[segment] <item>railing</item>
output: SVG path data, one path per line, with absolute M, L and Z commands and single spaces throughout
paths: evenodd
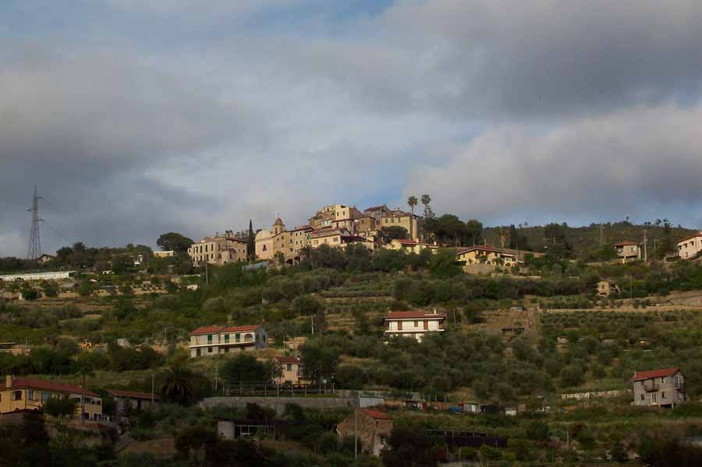
M 658 391 L 660 387 L 659 384 L 651 382 L 643 382 L 643 387 L 646 392 L 653 392 Z
M 335 387 L 333 382 L 328 384 L 308 385 L 301 385 L 283 384 L 279 385 L 269 384 L 231 384 L 223 386 L 223 395 L 228 396 L 262 396 L 266 397 L 291 396 L 301 396 L 327 394 L 335 394 Z

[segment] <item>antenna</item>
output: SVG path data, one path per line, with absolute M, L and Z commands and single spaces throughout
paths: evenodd
M 39 211 L 39 200 L 44 198 L 42 198 L 37 195 L 37 187 L 35 184 L 32 203 L 32 207 L 28 211 L 32 213 L 32 221 L 28 244 L 28 250 L 27 259 L 38 259 L 41 255 L 41 247 L 39 222 L 44 221 L 39 218 L 38 209 Z

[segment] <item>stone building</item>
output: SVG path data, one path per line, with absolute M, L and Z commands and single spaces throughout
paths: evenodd
M 633 386 L 634 400 L 634 405 L 641 406 L 651 406 L 668 408 L 672 408 L 685 401 L 684 386 L 684 376 L 678 367 L 674 367 L 664 369 L 636 372 L 630 380 Z
M 353 437 L 357 436 L 360 444 L 361 450 L 364 454 L 379 456 L 383 448 L 385 447 L 393 429 L 393 419 L 386 413 L 378 410 L 366 408 L 357 409 L 337 426 L 337 433 L 343 437 Z

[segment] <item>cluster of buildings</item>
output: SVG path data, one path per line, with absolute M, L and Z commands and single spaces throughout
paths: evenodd
M 397 209 L 390 209 L 385 205 L 371 207 L 362 211 L 353 206 L 334 204 L 322 208 L 309 218 L 307 224 L 288 229 L 281 218 L 277 218 L 270 229 L 259 230 L 255 237 L 255 254 L 257 259 L 270 261 L 276 259 L 289 264 L 294 264 L 300 261 L 303 248 L 315 248 L 325 245 L 336 247 L 344 247 L 350 244 L 360 244 L 372 250 L 380 245 L 380 233 L 382 228 L 399 227 L 405 229 L 409 240 L 419 244 L 420 216 Z M 218 234 L 213 237 L 207 237 L 191 246 L 188 252 L 195 264 L 207 263 L 220 265 L 247 259 L 247 241 L 229 232 L 223 235 Z
M 51 399 L 69 399 L 75 403 L 76 409 L 74 417 L 85 421 L 96 422 L 105 422 L 108 418 L 103 412 L 103 401 L 101 396 L 78 385 L 32 378 L 16 377 L 7 375 L 0 387 L 0 418 L 13 414 L 41 410 L 46 402 Z M 118 419 L 129 407 L 138 410 L 149 408 L 158 403 L 159 397 L 153 394 L 132 391 L 114 390 L 107 390 L 108 394 L 115 400 L 116 406 L 115 414 Z

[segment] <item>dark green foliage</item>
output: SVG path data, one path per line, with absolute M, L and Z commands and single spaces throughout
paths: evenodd
M 159 236 L 156 243 L 158 247 L 165 251 L 186 252 L 190 246 L 194 243 L 192 239 L 186 237 L 178 233 L 172 232 L 166 233 Z
M 437 458 L 434 441 L 430 437 L 426 435 L 421 427 L 417 427 L 395 426 L 388 441 L 388 447 L 382 451 L 381 458 L 385 466 L 390 467 L 401 467 L 414 466 L 429 467 L 437 465 Z
M 205 394 L 206 388 L 210 386 L 209 381 L 200 374 L 193 371 L 180 364 L 173 364 L 165 369 L 159 376 L 159 380 L 161 381 L 159 393 L 162 401 L 183 405 L 189 405 L 198 400 Z
M 383 239 L 385 243 L 390 243 L 391 240 L 398 239 L 408 239 L 409 235 L 408 231 L 404 228 L 399 226 L 390 226 L 386 227 L 382 227 L 380 230 L 380 234 Z
M 321 382 L 333 378 L 336 372 L 339 361 L 340 351 L 326 346 L 323 339 L 309 341 L 302 346 L 301 351 L 302 356 L 304 376 L 316 382 Z
M 54 417 L 71 416 L 76 413 L 77 406 L 76 402 L 66 397 L 51 397 L 43 405 L 43 410 L 45 413 Z
M 702 465 L 702 448 L 683 442 L 677 438 L 659 437 L 652 437 L 645 435 L 640 437 L 638 452 L 642 462 L 646 465 L 654 467 L 690 467 Z
M 526 435 L 528 439 L 535 441 L 547 441 L 549 438 L 549 427 L 546 423 L 536 420 L 528 424 L 526 431 Z
M 291 308 L 292 312 L 297 316 L 304 315 L 302 316 L 316 315 L 319 311 L 323 309 L 323 304 L 316 298 L 309 295 L 301 295 L 303 296 L 298 296 L 292 301 Z
M 266 363 L 258 361 L 255 356 L 245 353 L 240 353 L 232 358 L 226 360 L 222 366 L 221 371 L 223 379 L 229 383 L 234 385 L 238 384 L 267 383 L 271 380 L 272 374 L 272 364 L 269 362 Z

